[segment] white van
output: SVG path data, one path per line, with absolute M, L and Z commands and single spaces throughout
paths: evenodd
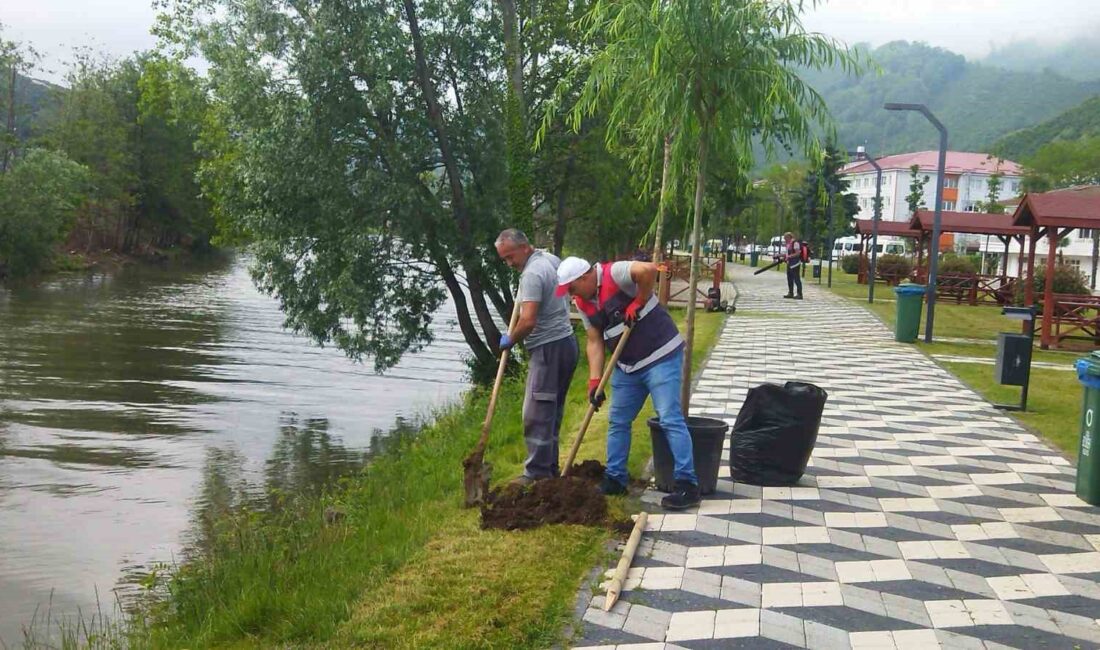
M 833 259 L 860 253 L 860 239 L 856 237 L 843 237 L 835 240 L 833 247 Z

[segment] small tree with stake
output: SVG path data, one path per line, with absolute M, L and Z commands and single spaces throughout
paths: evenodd
M 754 141 L 761 141 L 769 153 L 777 142 L 817 150 L 815 127 L 827 121 L 827 109 L 823 98 L 800 78 L 799 69 L 839 66 L 851 72 L 859 67 L 856 57 L 835 40 L 805 31 L 799 18 L 803 9 L 817 1 L 699 0 L 626 0 L 619 2 L 595 2 L 582 20 L 587 42 L 602 44 L 586 62 L 587 78 L 570 116 L 575 127 L 585 117 L 607 108 L 609 143 L 632 153 L 634 168 L 648 180 L 657 178 L 656 151 L 664 147 L 667 134 L 676 132 L 669 143 L 668 170 L 673 188 L 694 174 L 695 181 L 692 220 L 692 257 L 689 295 L 694 298 L 698 279 L 702 219 L 708 164 L 712 156 L 728 161 L 732 176 L 744 178 L 752 166 Z M 691 354 L 694 335 L 695 299 L 688 302 L 682 404 L 685 412 L 689 411 Z

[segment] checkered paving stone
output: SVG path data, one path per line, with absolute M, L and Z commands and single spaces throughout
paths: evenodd
M 829 650 L 965 648 L 1100 648 L 1100 509 L 1081 502 L 1073 493 L 1073 465 L 909 345 L 894 343 L 891 332 L 865 309 L 807 283 L 805 301 L 783 300 L 785 276 L 733 267 L 732 275 L 738 291 L 737 313 L 729 319 L 698 380 L 693 396 L 692 413 L 733 422 L 750 387 L 797 378 L 820 386 L 830 393 L 814 453 L 799 486 L 767 488 L 734 483 L 729 479 L 727 442 L 717 490 L 694 513 L 668 514 L 659 509 L 661 494 L 649 489 L 641 498 L 652 514 L 619 603 L 605 613 L 603 592 L 588 600 L 574 645 L 581 648 L 825 648 Z

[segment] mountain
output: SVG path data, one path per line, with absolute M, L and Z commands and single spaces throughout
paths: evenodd
M 20 139 L 26 139 L 34 133 L 38 120 L 44 111 L 56 97 L 56 93 L 63 90 L 62 87 L 43 81 L 24 76 L 17 73 L 15 90 L 16 126 L 16 133 Z M 0 80 L 0 118 L 5 124 L 7 119 L 9 90 L 7 84 L 8 77 L 4 74 L 4 80 Z
M 1046 121 L 1100 92 L 1100 81 L 1077 81 L 1052 73 L 1019 72 L 967 61 L 963 56 L 924 44 L 896 41 L 872 50 L 857 45 L 857 50 L 866 55 L 881 69 L 850 77 L 837 69 L 804 72 L 804 78 L 823 95 L 836 121 L 839 143 L 846 148 L 865 143 L 876 156 L 938 148 L 938 132 L 920 114 L 887 112 L 882 108 L 885 102 L 924 103 L 949 131 L 949 149 L 959 151 L 982 151 L 1003 135 Z
M 1034 72 L 1052 71 L 1071 79 L 1084 81 L 1100 79 L 1100 36 L 1081 36 L 1057 45 L 1049 46 L 1042 45 L 1034 41 L 1015 41 L 993 50 L 982 62 L 988 65 L 992 65 L 1015 71 Z
M 1085 137 L 1100 136 L 1100 95 L 1093 97 L 1045 122 L 1012 133 L 999 139 L 990 149 L 1002 157 L 1019 161 L 1031 156 L 1043 145 L 1054 140 L 1075 140 Z

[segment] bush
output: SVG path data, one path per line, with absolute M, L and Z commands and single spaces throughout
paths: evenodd
M 87 169 L 60 153 L 39 149 L 31 149 L 5 174 L 0 175 L 0 240 L 0 277 L 8 275 L 17 277 L 33 273 L 50 261 L 53 247 L 62 240 L 71 224 L 87 178 Z
M 1084 276 L 1073 266 L 1066 264 L 1059 264 L 1055 266 L 1054 283 L 1054 294 L 1089 294 L 1090 290 Z M 1036 299 L 1041 300 L 1045 287 L 1045 268 L 1036 267 L 1033 282 Z
M 859 263 L 860 257 L 857 255 L 849 255 L 841 258 L 841 267 L 844 272 L 850 274 L 857 274 L 859 270 Z
M 949 274 L 973 274 L 977 272 L 977 268 L 971 258 L 960 256 L 950 255 L 944 257 L 940 262 L 938 268 L 938 273 Z
M 912 262 L 904 256 L 891 254 L 878 256 L 876 263 L 876 275 L 881 278 L 886 278 L 892 283 L 896 283 L 904 279 L 908 278 L 913 269 Z

